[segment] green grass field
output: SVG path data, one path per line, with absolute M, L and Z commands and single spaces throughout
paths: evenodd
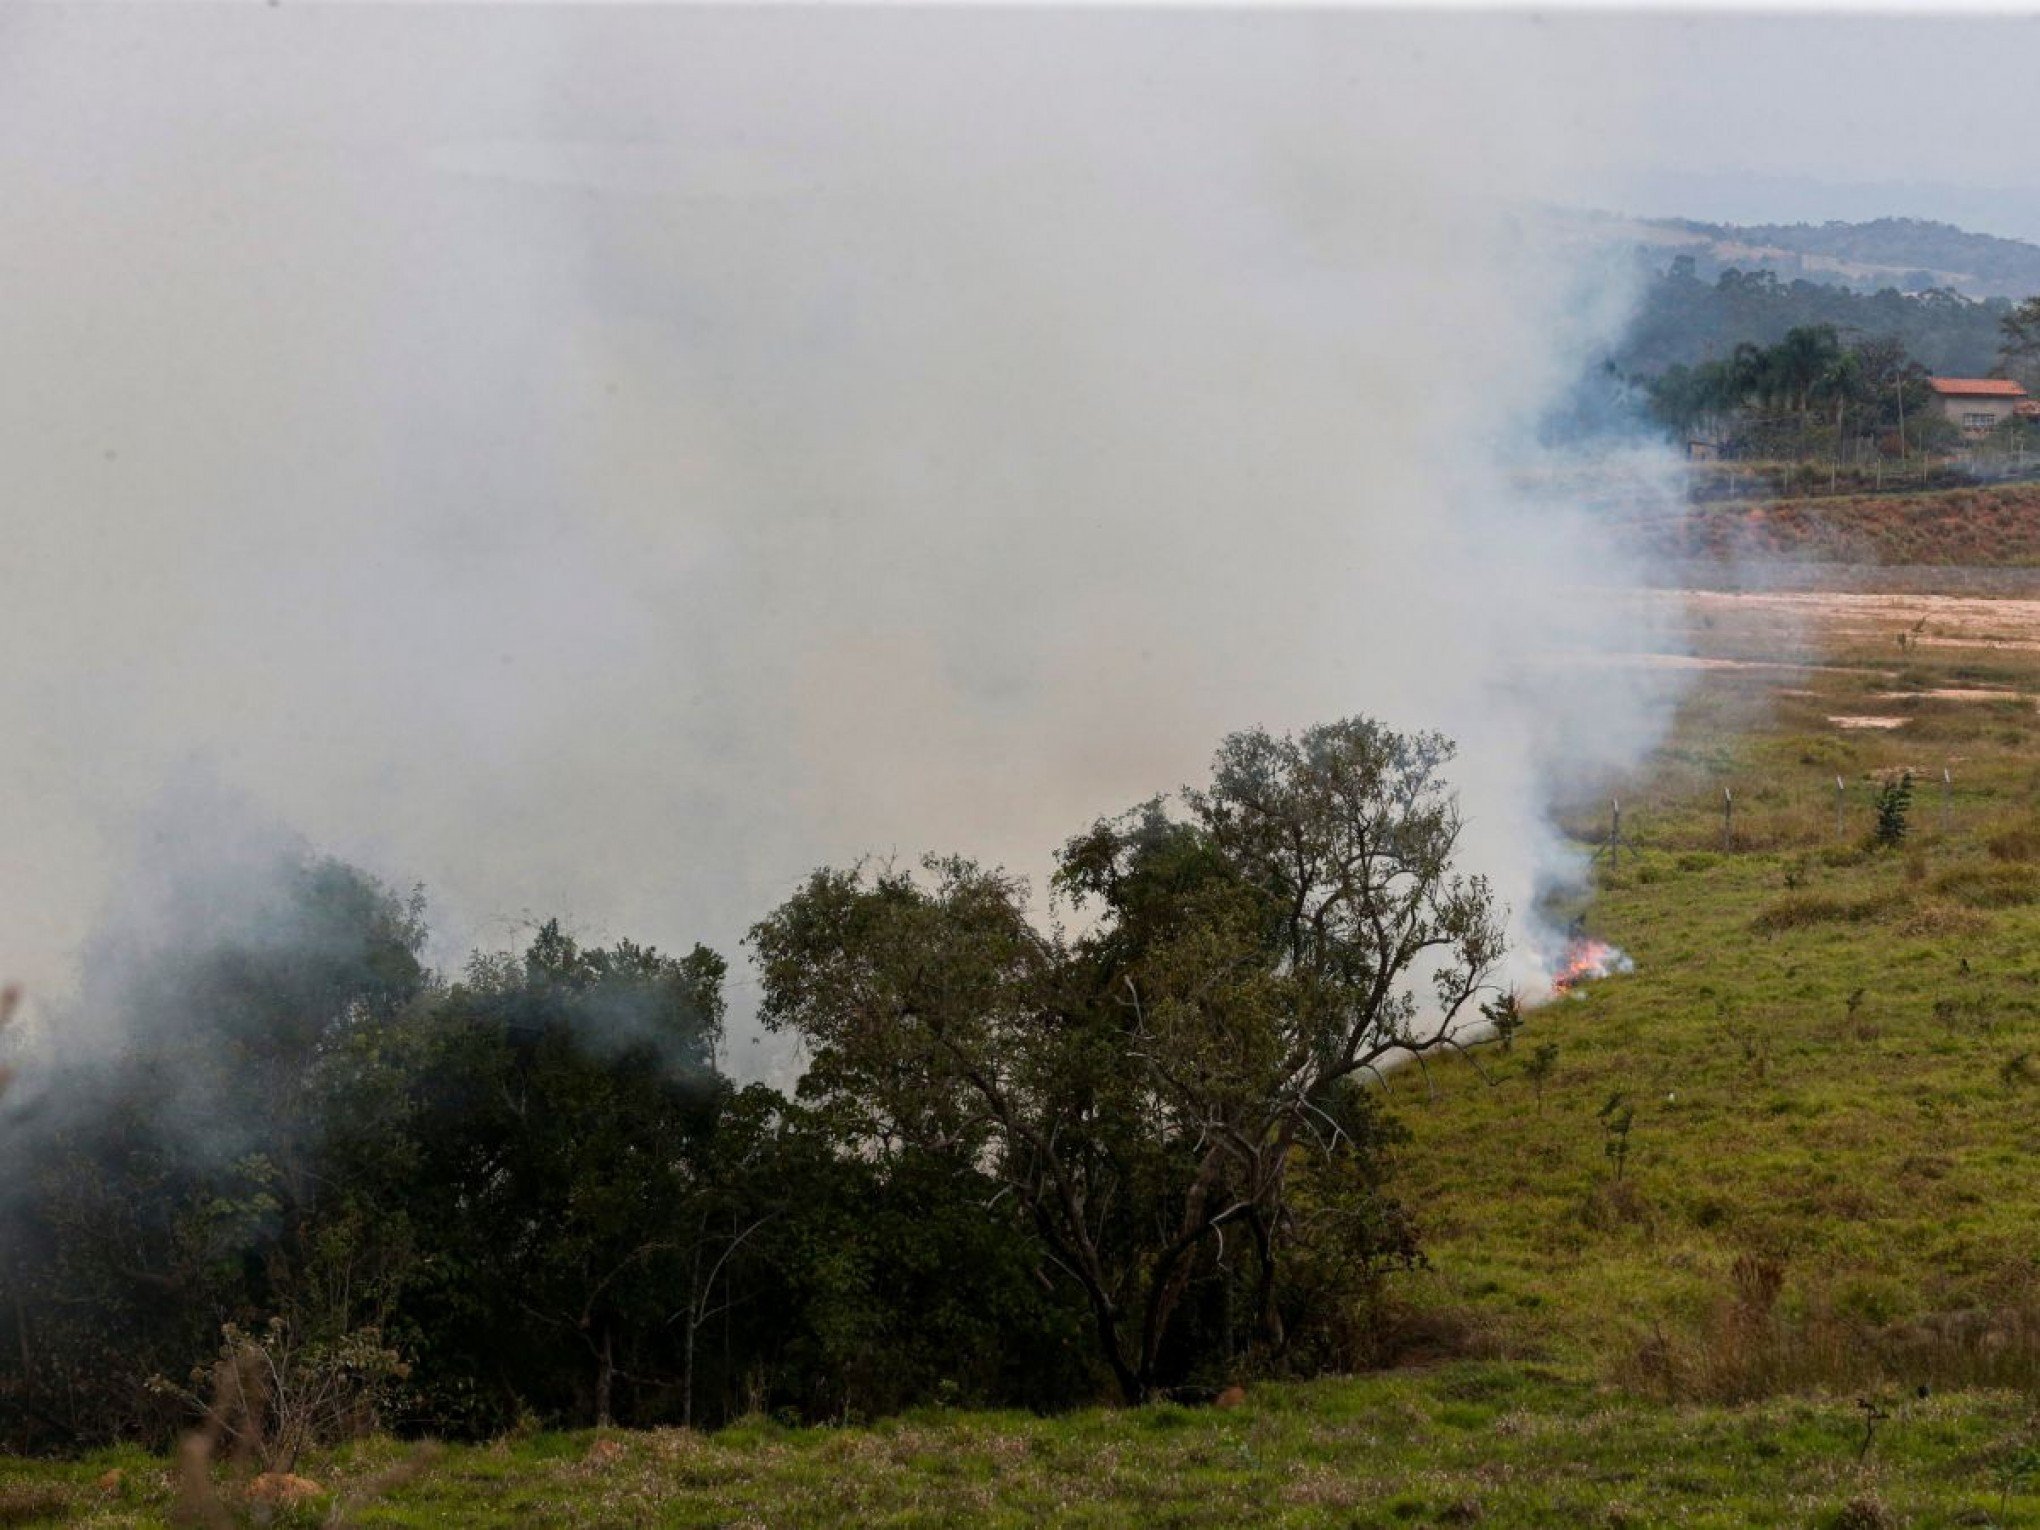
M 1007 1414 L 919 1414 L 867 1429 L 788 1430 L 757 1422 L 706 1437 L 674 1431 L 629 1435 L 540 1435 L 415 1459 L 402 1446 L 378 1441 L 308 1464 L 328 1494 L 273 1518 L 283 1525 L 484 1526 L 1097 1524 L 1102 1525 L 1829 1525 L 2030 1523 L 2040 1507 L 2028 1484 L 2024 1407 L 2005 1393 L 1938 1396 L 1894 1410 L 1863 1460 L 1860 1413 L 1843 1399 L 1787 1399 L 1735 1407 L 1674 1407 L 1623 1398 L 1561 1367 L 1460 1361 L 1417 1372 L 1263 1389 L 1242 1409 L 1090 1411 L 1050 1420 Z M 41 1513 L 96 1525 L 164 1524 L 176 1499 L 163 1463 L 133 1454 L 0 1473 L 0 1523 L 35 1523 Z
M 382 1440 L 302 1463 L 322 1494 L 270 1517 L 284 1524 L 573 1526 L 889 1524 L 1756 1525 L 2040 1525 L 2040 756 L 2040 619 L 2011 607 L 1960 623 L 1929 600 L 1833 622 L 1809 601 L 1791 635 L 1775 610 L 1712 608 L 1700 639 L 1725 658 L 1799 654 L 1804 667 L 1707 670 L 1648 768 L 1618 788 L 1638 853 L 1600 869 L 1586 925 L 1633 954 L 1637 969 L 1535 1011 L 1510 1050 L 1396 1074 L 1389 1093 L 1410 1132 L 1401 1183 L 1422 1210 L 1430 1267 L 1397 1279 L 1392 1319 L 1400 1366 L 1356 1379 L 1255 1387 L 1239 1409 L 1104 1409 L 1060 1417 L 925 1412 L 870 1428 L 790 1430 L 757 1420 L 718 1434 L 538 1435 L 428 1454 Z M 73 1462 L 0 1464 L 0 1523 L 165 1524 L 178 1500 L 171 1464 L 132 1452 Z M 1876 782 L 1909 767 L 1921 778 L 1903 846 L 1867 849 Z M 190 1523 L 260 1520 L 230 1483 Z M 1602 1108 L 1618 1093 L 1634 1115 L 1619 1164 Z M 1600 782 L 1569 822 L 1583 840 L 1601 833 Z M 1528 1068 L 1539 1046 L 1558 1048 L 1541 1090 Z M 1723 847 L 1722 788 L 1735 791 L 1734 838 Z M 1836 776 L 1847 783 L 1841 834 L 1834 816 Z

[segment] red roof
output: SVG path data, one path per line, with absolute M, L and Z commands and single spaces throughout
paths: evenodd
M 1970 379 L 1933 377 L 1928 380 L 1935 393 L 1953 396 L 1979 396 L 2021 398 L 2026 397 L 2026 390 L 2016 381 L 2005 379 Z

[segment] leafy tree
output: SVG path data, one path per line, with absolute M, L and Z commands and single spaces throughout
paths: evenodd
M 476 959 L 465 979 L 415 1017 L 402 1078 L 401 1119 L 411 1159 L 384 1189 L 383 1211 L 404 1210 L 421 1241 L 419 1282 L 407 1302 L 415 1342 L 441 1373 L 493 1378 L 505 1409 L 516 1404 L 603 1424 L 618 1416 L 618 1382 L 631 1386 L 636 1407 L 653 1406 L 674 1384 L 666 1333 L 700 1245 L 716 1228 L 699 1203 L 711 1187 L 705 1164 L 724 1086 L 712 1067 L 723 1019 L 723 961 L 702 947 L 677 960 L 629 943 L 584 951 L 553 922 L 544 926 L 522 958 Z
M 2000 363 L 2006 374 L 2019 380 L 2030 390 L 2040 394 L 2040 295 L 2027 299 L 2001 319 L 2002 343 L 1999 354 Z
M 1909 770 L 1896 778 L 1885 782 L 1875 800 L 1875 823 L 1872 840 L 1880 847 L 1891 848 L 1902 843 L 1908 831 L 1910 810 L 1913 794 L 1913 776 Z
M 335 1197 L 319 1162 L 333 1077 L 357 1039 L 400 1014 L 425 987 L 420 909 L 338 862 L 308 858 L 275 867 L 264 917 L 224 936 L 134 953 L 91 987 L 78 1023 L 118 1037 L 118 1045 L 49 1068 L 39 1097 L 0 1135 L 0 1307 L 13 1330 L 0 1354 L 13 1363 L 12 1391 L 24 1417 L 17 1444 L 157 1434 L 171 1422 L 163 1401 L 140 1385 L 149 1374 L 180 1376 L 217 1345 L 219 1322 L 259 1323 L 289 1304 L 307 1304 L 308 1337 L 337 1341 L 350 1326 L 373 1319 L 370 1280 L 344 1281 L 332 1264 L 347 1241 L 338 1222 L 322 1228 L 318 1216 Z
M 1824 381 L 1836 370 L 1842 354 L 1837 332 L 1832 325 L 1795 326 L 1771 352 L 1778 390 L 1794 402 L 1802 417 L 1807 413 Z
M 1293 1157 L 1310 1145 L 1334 1153 L 1353 1144 L 1336 1108 L 1343 1092 L 1399 1055 L 1452 1046 L 1463 1013 L 1486 991 L 1503 943 L 1487 884 L 1454 869 L 1460 819 L 1440 774 L 1452 751 L 1437 735 L 1403 736 L 1359 718 L 1279 739 L 1255 730 L 1224 741 L 1208 789 L 1184 793 L 1182 818 L 1157 801 L 1075 838 L 1061 854 L 1058 892 L 1099 909 L 1096 928 L 1078 940 L 1034 926 L 1015 880 L 957 859 L 924 862 L 925 881 L 893 867 L 825 870 L 750 933 L 763 975 L 765 1022 L 801 1034 L 813 1057 L 801 1090 L 868 1154 L 938 1153 L 991 1174 L 1054 1268 L 1084 1292 L 1099 1354 L 1129 1401 L 1164 1386 L 1173 1324 L 1193 1282 L 1230 1233 L 1244 1234 L 1257 1271 L 1253 1318 L 1264 1350 L 1282 1347 L 1281 1254 L 1296 1225 L 1290 1190 Z M 1179 1374 L 1200 1357 L 1178 1353 L 1170 1370 Z
M 1627 376 L 1657 376 L 1676 365 L 1691 367 L 1728 358 L 1740 343 L 1760 349 L 1777 345 L 1792 329 L 1826 325 L 1842 335 L 1892 338 L 1929 371 L 1944 375 L 1982 375 L 1992 364 L 2001 340 L 2001 320 L 2014 309 L 2008 299 L 1973 300 L 1949 291 L 1901 292 L 1891 287 L 1870 294 L 1804 280 L 1781 282 L 1770 272 L 1723 271 L 1712 283 L 1700 279 L 1689 266 L 1655 275 L 1646 281 L 1638 314 L 1612 359 Z

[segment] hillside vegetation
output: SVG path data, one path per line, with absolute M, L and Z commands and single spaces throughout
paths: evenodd
M 1537 1013 L 1510 1055 L 1398 1082 L 1415 1138 L 1407 1162 L 1425 1186 L 1433 1295 L 1506 1351 L 1578 1363 L 1631 1393 L 1721 1402 L 1782 1392 L 2040 1384 L 2040 1272 L 2032 1232 L 2040 1211 L 2040 958 L 2040 776 L 2032 762 L 2040 668 L 2032 604 L 1806 596 L 1717 598 L 1699 606 L 1707 648 L 1734 668 L 1712 671 L 1648 775 L 1619 788 L 1638 854 L 1602 867 L 1588 925 L 1632 953 L 1637 969 Z M 1898 847 L 1871 848 L 1876 792 L 1908 771 L 1916 782 L 1907 835 Z M 1605 1103 L 1617 1094 L 1634 1113 L 1622 1164 L 1610 1159 Z M 1802 667 L 1772 663 L 1793 630 L 1821 645 Z M 1528 1074 L 1533 1041 L 1559 1048 L 1541 1089 Z M 1597 836 L 1602 808 L 1581 806 L 1575 831 Z
M 1654 551 L 1677 557 L 1729 560 L 1787 559 L 1801 562 L 1933 566 L 2040 566 L 2040 484 L 2016 483 L 1989 487 L 1965 487 L 1925 493 L 1881 493 L 1696 505 L 1678 519 L 1650 529 L 1646 536 Z
M 1395 1280 L 1384 1371 L 1345 1380 L 1252 1386 L 1241 1407 L 1086 1410 L 1050 1418 L 926 1409 L 870 1428 L 794 1428 L 757 1416 L 721 1433 L 531 1434 L 426 1455 L 387 1440 L 305 1457 L 312 1496 L 278 1522 L 431 1525 L 1114 1523 L 1887 1525 L 2040 1523 L 2040 1274 L 2032 1234 L 2040 1206 L 2040 807 L 2040 620 L 2027 602 L 1712 596 L 1695 600 L 1695 630 L 1711 667 L 1646 771 L 1619 786 L 1635 854 L 1599 866 L 1586 927 L 1632 953 L 1637 969 L 1534 1012 L 1510 1049 L 1394 1075 L 1387 1096 L 1410 1136 L 1399 1155 L 1430 1263 Z M 165 1523 L 177 1499 L 176 1473 L 163 1459 L 128 1452 L 0 1472 L 0 1522 Z M 1909 769 L 1916 787 L 1898 844 L 1874 848 L 1875 794 Z M 1580 802 L 1569 827 L 1589 845 L 1605 832 L 1600 799 Z M 222 1468 L 217 1513 L 232 1515 L 247 1492 Z
M 2022 296 L 2040 290 L 2040 245 L 1966 230 L 1947 223 L 1913 218 L 1886 217 L 1867 221 L 1753 225 L 1715 224 L 1685 220 L 1651 220 L 1646 224 L 1667 247 L 1691 254 L 1705 276 L 1730 266 L 1773 271 L 1782 277 L 1849 285 L 1863 291 L 1889 286 L 1909 291 L 1940 287 L 1953 288 L 1971 296 Z
M 2002 321 L 2016 306 L 2009 298 L 1972 299 L 1942 288 L 1909 295 L 1888 286 L 1868 292 L 1802 279 L 1783 281 L 1769 271 L 1730 269 L 1711 280 L 1703 278 L 1691 261 L 1674 260 L 1669 268 L 1647 279 L 1636 318 L 1609 359 L 1625 375 L 1653 376 L 1669 368 L 1728 357 L 1739 344 L 1774 345 L 1795 329 L 1825 325 L 1851 337 L 1898 341 L 1906 354 L 1936 375 L 1984 376 L 1996 363 L 2003 338 Z
M 761 1418 L 709 1436 L 674 1430 L 624 1434 L 540 1434 L 433 1453 L 375 1440 L 320 1458 L 315 1492 L 260 1517 L 269 1524 L 563 1530 L 569 1527 L 1071 1525 L 1390 1527 L 1418 1525 L 1859 1527 L 1903 1523 L 2028 1524 L 2040 1501 L 2028 1492 L 2023 1409 L 2009 1394 L 1967 1394 L 1916 1402 L 1881 1427 L 1873 1450 L 1860 1460 L 1861 1416 L 1842 1399 L 1790 1399 L 1739 1407 L 1668 1408 L 1622 1397 L 1547 1365 L 1461 1362 L 1421 1372 L 1266 1388 L 1238 1409 L 1087 1410 L 1050 1419 L 1009 1413 L 923 1412 L 867 1428 L 786 1428 Z M 0 1524 L 64 1522 L 107 1527 L 251 1520 L 246 1487 L 182 1496 L 165 1464 L 129 1451 L 64 1465 L 0 1464 Z

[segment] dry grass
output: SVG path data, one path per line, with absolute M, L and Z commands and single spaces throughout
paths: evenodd
M 1846 896 L 1809 892 L 1792 894 L 1767 906 L 1750 921 L 1749 929 L 1755 934 L 1774 934 L 1820 924 L 1857 923 L 1889 917 L 1909 910 L 1912 902 L 1904 892 L 1881 891 L 1870 895 Z
M 2018 907 L 2040 902 L 2040 872 L 2024 865 L 1965 865 L 1941 874 L 1931 884 L 1934 890 L 1970 907 L 1978 909 L 1998 909 Z
M 1756 557 L 1892 565 L 1994 566 L 2040 564 L 2040 484 L 2020 483 L 1919 493 L 1895 493 L 1696 506 L 1683 524 L 1655 528 L 1661 550 L 1680 557 L 1715 559 Z
M 2040 1295 L 2009 1304 L 1924 1313 L 1888 1321 L 1857 1309 L 1816 1278 L 1804 1294 L 1790 1291 L 1785 1260 L 1746 1252 L 1738 1257 L 1696 1324 L 1677 1330 L 1658 1323 L 1617 1366 L 1624 1385 L 1671 1403 L 1738 1404 L 1776 1396 L 1880 1391 L 1918 1396 L 1973 1389 L 2007 1390 L 2040 1397 Z

